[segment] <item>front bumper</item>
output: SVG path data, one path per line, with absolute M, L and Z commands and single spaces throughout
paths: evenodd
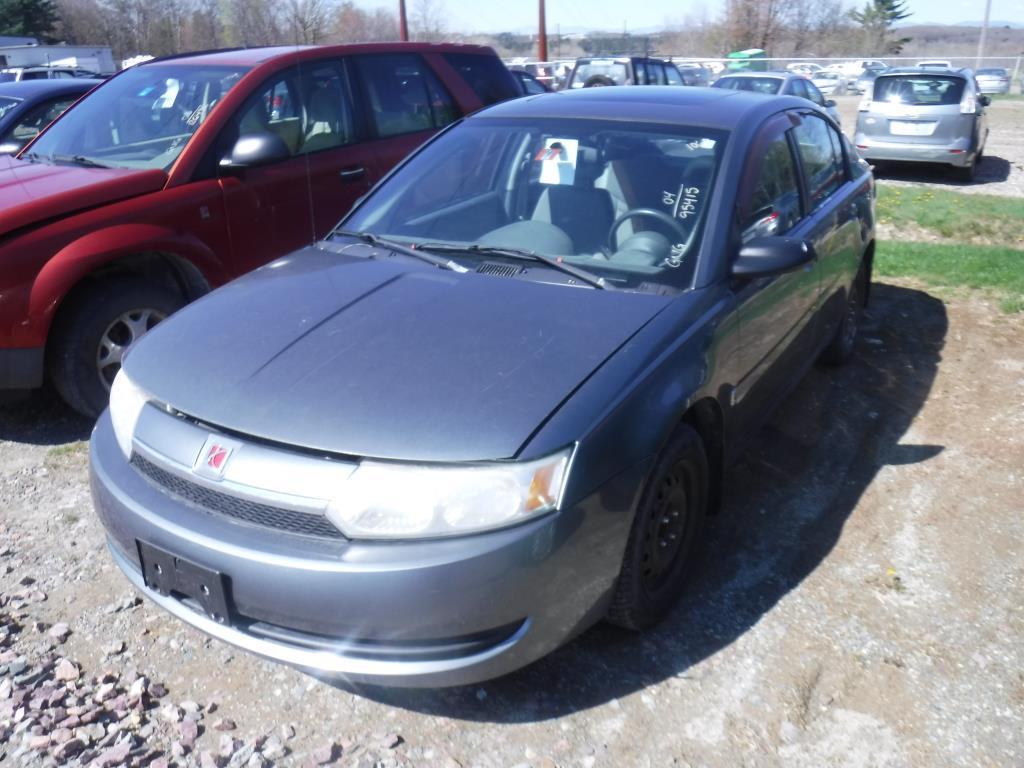
M 860 156 L 867 161 L 886 161 L 940 163 L 961 167 L 969 166 L 975 159 L 977 149 L 970 138 L 962 138 L 947 144 L 923 143 L 915 143 L 907 141 L 889 141 L 860 133 L 856 133 L 854 139 L 854 143 Z
M 626 471 L 579 504 L 517 527 L 473 536 L 428 541 L 364 542 L 320 538 L 276 531 L 217 516 L 162 491 L 131 467 L 117 446 L 107 412 L 98 422 L 90 447 L 93 499 L 116 563 L 141 593 L 179 618 L 210 635 L 257 654 L 321 676 L 351 682 L 410 687 L 431 687 L 468 684 L 506 674 L 543 656 L 602 617 L 619 568 L 643 468 Z M 190 601 L 160 594 L 144 583 L 137 542 L 147 543 L 227 576 L 231 612 L 225 624 L 215 622 Z

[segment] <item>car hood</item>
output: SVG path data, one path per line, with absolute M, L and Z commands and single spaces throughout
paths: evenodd
M 458 461 L 512 458 L 582 382 L 670 301 L 662 296 L 581 288 L 434 269 L 398 259 L 353 261 L 312 247 L 250 274 L 197 302 L 158 326 L 129 353 L 124 366 L 129 376 L 156 399 L 193 418 L 247 436 L 331 453 L 423 461 Z M 578 436 L 565 435 L 567 445 Z
M 70 165 L 52 165 L 19 160 L 11 156 L 0 156 L 0 235 L 46 220 L 159 190 L 166 184 L 167 174 L 158 170 L 144 170 L 89 168 Z

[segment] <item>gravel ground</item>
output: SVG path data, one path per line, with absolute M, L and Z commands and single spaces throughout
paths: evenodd
M 984 156 L 977 168 L 975 181 L 967 183 L 952 178 L 948 168 L 939 165 L 887 164 L 877 169 L 876 175 L 888 183 L 904 185 L 931 185 L 955 188 L 959 191 L 1020 197 L 1024 195 L 1024 97 L 996 98 L 988 109 L 990 131 Z M 844 128 L 851 139 L 856 126 L 859 96 L 841 96 L 836 99 Z
M 1024 317 L 1006 316 L 979 294 L 934 296 L 913 282 L 878 284 L 855 362 L 843 369 L 814 369 L 734 471 L 724 512 L 712 521 L 691 589 L 667 624 L 643 637 L 600 626 L 525 671 L 472 688 L 416 692 L 337 688 L 211 641 L 136 598 L 111 562 L 89 502 L 85 425 L 47 396 L 0 413 L 0 764 L 168 765 L 527 766 L 1024 766 Z

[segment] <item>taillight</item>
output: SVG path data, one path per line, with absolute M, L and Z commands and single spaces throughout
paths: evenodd
M 976 114 L 977 102 L 973 95 L 969 92 L 965 92 L 960 104 L 960 110 L 961 114 Z
M 866 91 L 859 103 L 858 110 L 862 112 L 865 112 L 870 110 L 872 103 L 872 95 Z

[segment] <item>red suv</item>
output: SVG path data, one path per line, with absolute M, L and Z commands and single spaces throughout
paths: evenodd
M 389 43 L 330 47 L 246 49 L 167 58 L 127 69 L 90 93 L 13 158 L 0 158 L 0 391 L 33 389 L 49 377 L 67 403 L 86 415 L 100 413 L 126 346 L 170 313 L 214 287 L 327 234 L 358 197 L 408 153 L 443 126 L 485 105 L 519 95 L 517 84 L 490 47 Z

